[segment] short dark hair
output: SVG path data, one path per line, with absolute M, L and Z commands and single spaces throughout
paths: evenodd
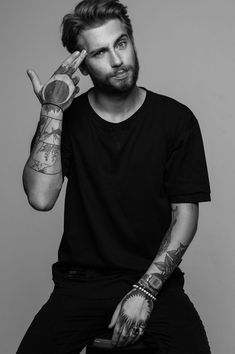
M 73 12 L 66 15 L 64 17 L 61 25 L 62 29 L 62 42 L 69 52 L 72 53 L 78 49 L 77 37 L 82 30 L 94 27 L 98 25 L 102 25 L 107 21 L 113 19 L 119 19 L 125 26 L 127 30 L 129 36 L 133 41 L 133 31 L 131 22 L 127 12 L 127 7 L 121 4 L 119 0 L 83 0 L 76 6 Z

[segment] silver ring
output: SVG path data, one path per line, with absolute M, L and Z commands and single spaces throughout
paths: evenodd
M 132 329 L 132 333 L 135 337 L 136 336 L 139 334 L 140 330 L 140 328 L 138 327 L 133 327 Z
M 146 327 L 140 326 L 139 330 L 139 334 L 142 334 L 144 332 L 145 328 Z

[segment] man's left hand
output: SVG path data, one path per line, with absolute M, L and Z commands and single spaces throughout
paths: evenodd
M 153 300 L 146 295 L 138 289 L 133 289 L 126 295 L 118 305 L 112 317 L 112 319 L 109 325 L 109 328 L 114 328 L 112 340 L 112 344 L 116 346 L 124 346 L 135 343 L 143 334 L 148 320 L 153 309 Z

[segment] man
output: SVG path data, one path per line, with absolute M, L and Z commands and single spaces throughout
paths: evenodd
M 18 350 L 17 354 L 38 353 L 78 353 L 88 342 L 106 332 L 110 334 L 113 346 L 126 346 L 142 338 L 147 347 L 156 349 L 156 353 L 179 354 L 209 354 L 210 350 L 202 323 L 193 305 L 183 290 L 184 275 L 178 266 L 197 229 L 198 217 L 198 202 L 210 201 L 210 191 L 203 145 L 199 125 L 191 111 L 184 105 L 168 97 L 159 95 L 137 85 L 139 66 L 131 24 L 126 8 L 117 0 L 84 0 L 77 5 L 74 12 L 64 16 L 62 41 L 71 54 L 45 85 L 41 85 L 38 77 L 32 70 L 28 71 L 34 90 L 42 105 L 39 125 L 31 146 L 31 153 L 25 167 L 23 176 L 24 186 L 29 202 L 36 210 L 48 211 L 54 206 L 66 175 L 68 180 L 65 202 L 64 231 L 59 250 L 59 261 L 53 265 L 53 276 L 55 287 L 49 300 L 38 313 L 26 334 Z M 94 87 L 78 98 L 79 87 L 78 67 L 83 74 L 91 77 Z

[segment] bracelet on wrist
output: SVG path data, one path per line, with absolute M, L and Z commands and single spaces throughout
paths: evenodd
M 51 105 L 55 106 L 61 110 L 63 114 L 63 112 L 64 112 L 62 108 L 62 107 L 57 104 L 50 102 L 44 102 L 43 101 L 42 106 L 47 105 Z
M 148 291 L 153 295 L 156 296 L 158 295 L 163 283 L 159 275 L 160 274 L 148 274 L 146 273 L 138 282 L 137 284 L 142 287 Z
M 157 291 L 153 291 L 155 290 L 147 284 L 143 283 L 145 282 L 138 281 L 137 285 L 139 286 L 150 293 L 152 295 L 155 297 L 159 294 L 158 293 Z
M 156 301 L 156 297 L 153 295 L 148 291 L 142 287 L 136 284 L 134 284 L 133 287 L 139 290 L 145 294 L 154 301 Z

